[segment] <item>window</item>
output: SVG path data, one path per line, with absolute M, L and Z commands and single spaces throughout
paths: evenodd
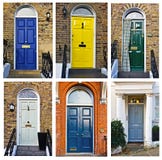
M 25 89 L 23 90 L 19 93 L 18 98 L 37 98 L 37 96 L 35 92 L 31 89 Z

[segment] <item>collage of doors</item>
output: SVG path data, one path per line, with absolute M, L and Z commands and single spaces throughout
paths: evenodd
M 159 68 L 159 45 L 159 15 L 160 5 L 159 0 L 152 2 L 139 3 L 131 2 L 121 3 L 117 0 L 111 1 L 102 0 L 94 2 L 90 0 L 88 2 L 84 0 L 76 2 L 65 1 L 19 0 L 3 0 L 0 3 L 3 14 L 1 16 L 3 24 L 1 28 L 3 46 L 1 50 L 3 53 L 3 75 L 2 79 L 3 83 L 1 97 L 3 97 L 2 106 L 4 107 L 3 114 L 3 120 L 4 132 L 2 135 L 3 151 L 2 156 L 52 156 L 56 157 L 75 156 L 101 157 L 130 156 L 160 156 L 159 125 L 160 127 L 159 92 L 160 83 Z

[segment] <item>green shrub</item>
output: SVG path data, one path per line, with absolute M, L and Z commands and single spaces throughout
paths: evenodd
M 159 141 L 159 126 L 155 125 L 154 127 L 153 125 L 152 132 L 152 141 Z
M 126 136 L 124 132 L 124 129 L 122 124 L 120 120 L 113 120 L 111 123 L 111 147 L 113 148 L 117 148 L 119 146 L 124 147 L 126 144 L 125 138 Z

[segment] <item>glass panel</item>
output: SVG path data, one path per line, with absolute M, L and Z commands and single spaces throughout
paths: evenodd
M 125 18 L 128 19 L 143 19 L 144 18 L 142 14 L 138 12 L 132 12 L 128 14 L 127 14 Z
M 142 22 L 135 22 L 135 29 L 142 29 Z
M 159 96 L 155 96 L 155 106 L 158 107 L 159 107 Z
M 16 14 L 16 17 L 33 17 L 34 16 L 35 17 L 36 16 L 36 12 L 35 11 L 32 7 L 28 6 L 25 6 L 19 10 Z
M 19 93 L 19 98 L 37 98 L 37 96 L 34 92 L 34 91 L 30 89 L 26 89 L 24 90 Z
M 68 104 L 93 104 L 92 100 L 90 96 L 86 91 L 82 90 L 76 90 L 71 93 L 70 94 L 68 98 Z
M 79 8 L 75 9 L 72 13 L 74 15 L 93 15 L 93 14 L 89 9 L 85 8 Z

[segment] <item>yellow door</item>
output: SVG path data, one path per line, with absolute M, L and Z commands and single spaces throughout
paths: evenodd
M 72 17 L 72 48 L 71 63 L 71 67 L 74 68 L 93 68 L 94 66 L 94 18 L 84 17 Z

